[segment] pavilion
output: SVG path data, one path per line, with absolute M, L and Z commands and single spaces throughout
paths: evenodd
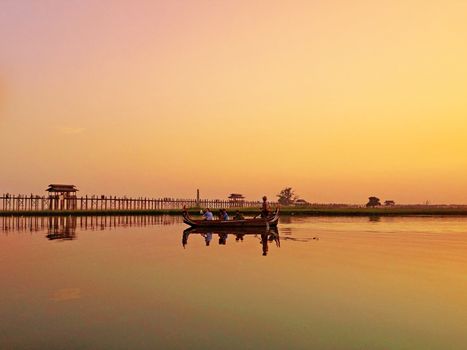
M 50 204 L 50 210 L 72 210 L 77 208 L 77 202 L 76 193 L 78 190 L 75 185 L 57 184 L 50 184 L 46 190 L 49 194 Z
M 231 193 L 228 198 L 232 204 L 232 206 L 236 206 L 239 207 L 243 206 L 245 198 L 242 194 L 235 193 Z

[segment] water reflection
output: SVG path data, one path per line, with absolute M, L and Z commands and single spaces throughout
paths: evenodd
M 190 228 L 183 231 L 182 238 L 182 245 L 185 249 L 188 244 L 189 235 L 196 235 L 200 237 L 204 240 L 206 246 L 210 246 L 213 236 L 218 236 L 218 245 L 226 245 L 228 240 L 229 236 L 235 237 L 235 242 L 243 242 L 245 236 L 250 236 L 255 239 L 259 239 L 262 249 L 262 255 L 266 256 L 269 250 L 269 246 L 273 241 L 276 247 L 280 247 L 280 238 L 278 228 L 275 227 L 268 230 L 260 229 L 233 229 L 227 230 L 207 228 Z
M 0 218 L 0 275 L 2 279 L 0 349 L 54 349 L 81 348 L 112 349 L 116 348 L 197 349 L 225 348 L 279 349 L 464 349 L 467 342 L 465 323 L 467 319 L 467 218 L 381 218 L 381 222 L 373 223 L 366 217 L 293 217 L 288 224 L 282 217 L 277 237 L 266 231 L 229 231 L 181 232 L 186 228 L 178 217 L 99 217 L 51 219 L 47 217 Z M 46 235 L 66 226 L 80 240 L 47 240 Z M 219 245 L 220 234 L 224 236 L 225 245 Z M 180 239 L 187 248 L 181 248 Z
M 67 216 L 69 217 L 49 217 L 48 226 L 48 232 L 46 236 L 49 240 L 72 240 L 76 238 L 77 217 Z
M 29 232 L 32 233 L 45 233 L 48 240 L 73 240 L 77 238 L 77 230 L 85 231 L 88 230 L 111 230 L 120 227 L 142 227 L 152 225 L 171 225 L 183 222 L 180 216 L 155 215 L 151 216 L 147 215 L 130 215 L 128 216 L 65 216 L 21 217 L 0 217 L 0 232 L 5 234 Z

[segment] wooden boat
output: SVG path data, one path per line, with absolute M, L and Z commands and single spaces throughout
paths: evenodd
M 252 235 L 273 234 L 277 235 L 279 234 L 277 226 L 272 226 L 268 229 L 265 227 L 206 227 L 199 226 L 201 227 L 190 227 L 184 230 L 184 235 L 193 234 L 204 234 L 208 233 L 217 234 L 240 235 Z
M 249 227 L 266 228 L 273 227 L 277 226 L 279 219 L 279 207 L 269 217 L 265 218 L 256 218 L 240 220 L 196 220 L 191 218 L 186 210 L 183 211 L 183 215 L 184 223 L 192 227 L 224 228 L 251 228 Z

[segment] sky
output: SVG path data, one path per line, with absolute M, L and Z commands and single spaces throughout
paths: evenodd
M 253 201 L 265 194 L 273 198 L 282 188 L 291 186 L 302 199 L 323 203 L 364 203 L 372 195 L 402 203 L 467 203 L 467 2 L 454 0 L 328 1 L 181 1 L 1 0 L 0 13 L 0 193 L 43 193 L 49 183 L 68 183 L 77 185 L 82 194 L 193 198 L 199 187 L 202 198 L 226 198 L 230 192 L 242 193 Z

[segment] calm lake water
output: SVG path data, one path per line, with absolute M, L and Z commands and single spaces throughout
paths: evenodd
M 0 218 L 0 349 L 467 349 L 467 218 L 282 218 L 277 232 L 238 235 L 221 233 L 184 233 L 185 226 L 178 217 L 102 217 L 94 218 Z

